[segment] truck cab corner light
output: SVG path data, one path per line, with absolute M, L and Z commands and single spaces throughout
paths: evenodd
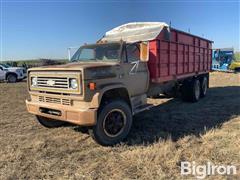
M 95 90 L 96 88 L 96 83 L 92 82 L 90 83 L 89 84 L 89 89 L 91 90 Z

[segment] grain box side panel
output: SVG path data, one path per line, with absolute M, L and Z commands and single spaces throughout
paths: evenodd
M 164 36 L 159 36 L 159 39 L 154 42 L 155 43 L 150 44 L 150 53 L 154 54 L 150 59 L 149 66 L 151 69 L 150 77 L 156 82 L 162 82 L 177 79 L 181 77 L 187 77 L 193 76 L 193 74 L 205 73 L 209 71 L 211 67 L 212 53 L 211 49 L 212 47 L 212 42 L 202 38 L 180 31 L 172 29 L 170 36 L 170 41 L 162 38 Z

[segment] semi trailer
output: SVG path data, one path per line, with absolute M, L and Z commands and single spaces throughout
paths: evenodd
M 147 103 L 147 98 L 161 94 L 173 95 L 180 92 L 183 101 L 196 102 L 206 95 L 209 82 L 209 72 L 211 68 L 212 56 L 212 41 L 169 27 L 166 23 L 158 22 L 139 22 L 125 24 L 115 28 L 105 33 L 105 35 L 94 44 L 85 44 L 79 48 L 71 58 L 70 62 L 64 65 L 34 68 L 28 70 L 28 86 L 30 97 L 26 102 L 28 111 L 36 116 L 37 120 L 44 126 L 50 128 L 62 126 L 66 123 L 72 123 L 88 129 L 89 133 L 98 144 L 109 146 L 120 142 L 126 138 L 131 128 L 133 117 L 136 114 L 152 107 L 152 105 Z

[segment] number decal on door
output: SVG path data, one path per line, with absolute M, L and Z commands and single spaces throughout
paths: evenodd
M 138 70 L 139 64 L 140 61 L 135 61 L 130 63 L 132 64 L 130 65 L 133 65 L 129 73 L 131 75 L 132 75 L 136 74 Z

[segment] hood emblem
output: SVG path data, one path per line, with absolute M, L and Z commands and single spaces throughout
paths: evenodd
M 53 80 L 48 80 L 47 83 L 47 85 L 52 86 L 56 85 L 55 84 L 55 81 Z

